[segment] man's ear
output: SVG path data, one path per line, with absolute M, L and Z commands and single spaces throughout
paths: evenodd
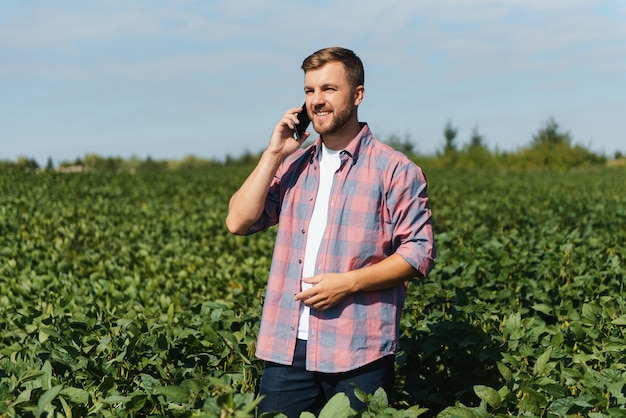
M 355 88 L 354 95 L 354 105 L 357 106 L 362 102 L 364 95 L 364 85 L 360 85 Z

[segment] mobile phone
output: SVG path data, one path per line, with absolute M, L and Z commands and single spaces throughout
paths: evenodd
M 301 106 L 303 111 L 297 114 L 299 123 L 295 126 L 294 137 L 296 140 L 300 140 L 306 131 L 310 123 L 310 119 L 307 112 L 306 107 L 306 102 Z

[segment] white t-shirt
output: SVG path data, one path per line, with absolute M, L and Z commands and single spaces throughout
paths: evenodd
M 308 231 L 302 277 L 305 278 L 314 276 L 318 253 L 324 233 L 326 228 L 329 208 L 329 200 L 335 173 L 339 168 L 341 164 L 340 151 L 334 151 L 329 149 L 322 144 L 322 150 L 320 158 L 320 180 L 316 199 L 311 219 L 309 224 Z M 308 340 L 309 326 L 309 318 L 310 308 L 301 303 L 300 308 L 300 317 L 298 331 L 298 339 Z M 309 289 L 313 285 L 302 282 L 301 288 L 304 290 Z

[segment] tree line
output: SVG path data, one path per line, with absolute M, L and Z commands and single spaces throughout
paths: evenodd
M 575 168 L 607 165 L 608 158 L 574 142 L 570 133 L 562 130 L 554 119 L 550 118 L 537 131 L 527 145 L 515 151 L 490 150 L 485 139 L 476 126 L 472 131 L 470 139 L 466 144 L 460 145 L 458 141 L 458 127 L 454 126 L 451 120 L 446 123 L 443 132 L 444 143 L 441 149 L 430 155 L 417 153 L 415 144 L 409 134 L 402 138 L 395 134 L 390 135 L 385 142 L 394 148 L 403 152 L 420 165 L 424 167 L 445 168 L 496 168 L 519 169 L 542 168 Z M 49 171 L 74 172 L 131 172 L 193 170 L 214 168 L 222 166 L 243 165 L 255 164 L 261 154 L 246 151 L 237 158 L 229 155 L 223 160 L 207 159 L 191 155 L 179 160 L 155 160 L 149 156 L 145 159 L 134 157 L 126 159 L 119 157 L 104 157 L 94 154 L 90 154 L 72 161 L 61 162 L 57 167 L 50 157 L 43 168 L 32 158 L 20 157 L 15 161 L 0 161 L 0 170 Z M 615 151 L 614 160 L 626 166 L 626 161 L 621 151 Z
M 463 145 L 458 145 L 458 128 L 453 125 L 452 121 L 447 122 L 443 131 L 444 143 L 442 148 L 433 155 L 422 155 L 415 151 L 415 146 L 408 135 L 403 139 L 396 135 L 392 135 L 387 142 L 391 146 L 405 153 L 422 166 L 444 168 L 501 168 L 518 169 L 541 168 L 574 168 L 607 165 L 608 158 L 604 155 L 593 152 L 588 148 L 574 142 L 570 133 L 562 130 L 554 119 L 550 118 L 533 136 L 529 144 L 515 151 L 508 151 L 490 150 L 486 144 L 485 138 L 476 126 L 472 131 L 469 141 Z M 615 160 L 623 160 L 624 155 L 618 150 L 614 155 Z

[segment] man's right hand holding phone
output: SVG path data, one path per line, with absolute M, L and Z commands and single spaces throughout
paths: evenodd
M 306 109 L 303 107 L 289 109 L 277 124 L 273 131 L 268 148 L 268 151 L 274 154 L 281 154 L 283 159 L 299 149 L 303 142 L 307 140 L 311 133 L 305 130 L 298 140 L 294 136 L 298 125 L 305 123 L 308 127 L 308 116 L 306 116 Z M 299 120 L 298 115 L 305 116 L 304 120 Z

